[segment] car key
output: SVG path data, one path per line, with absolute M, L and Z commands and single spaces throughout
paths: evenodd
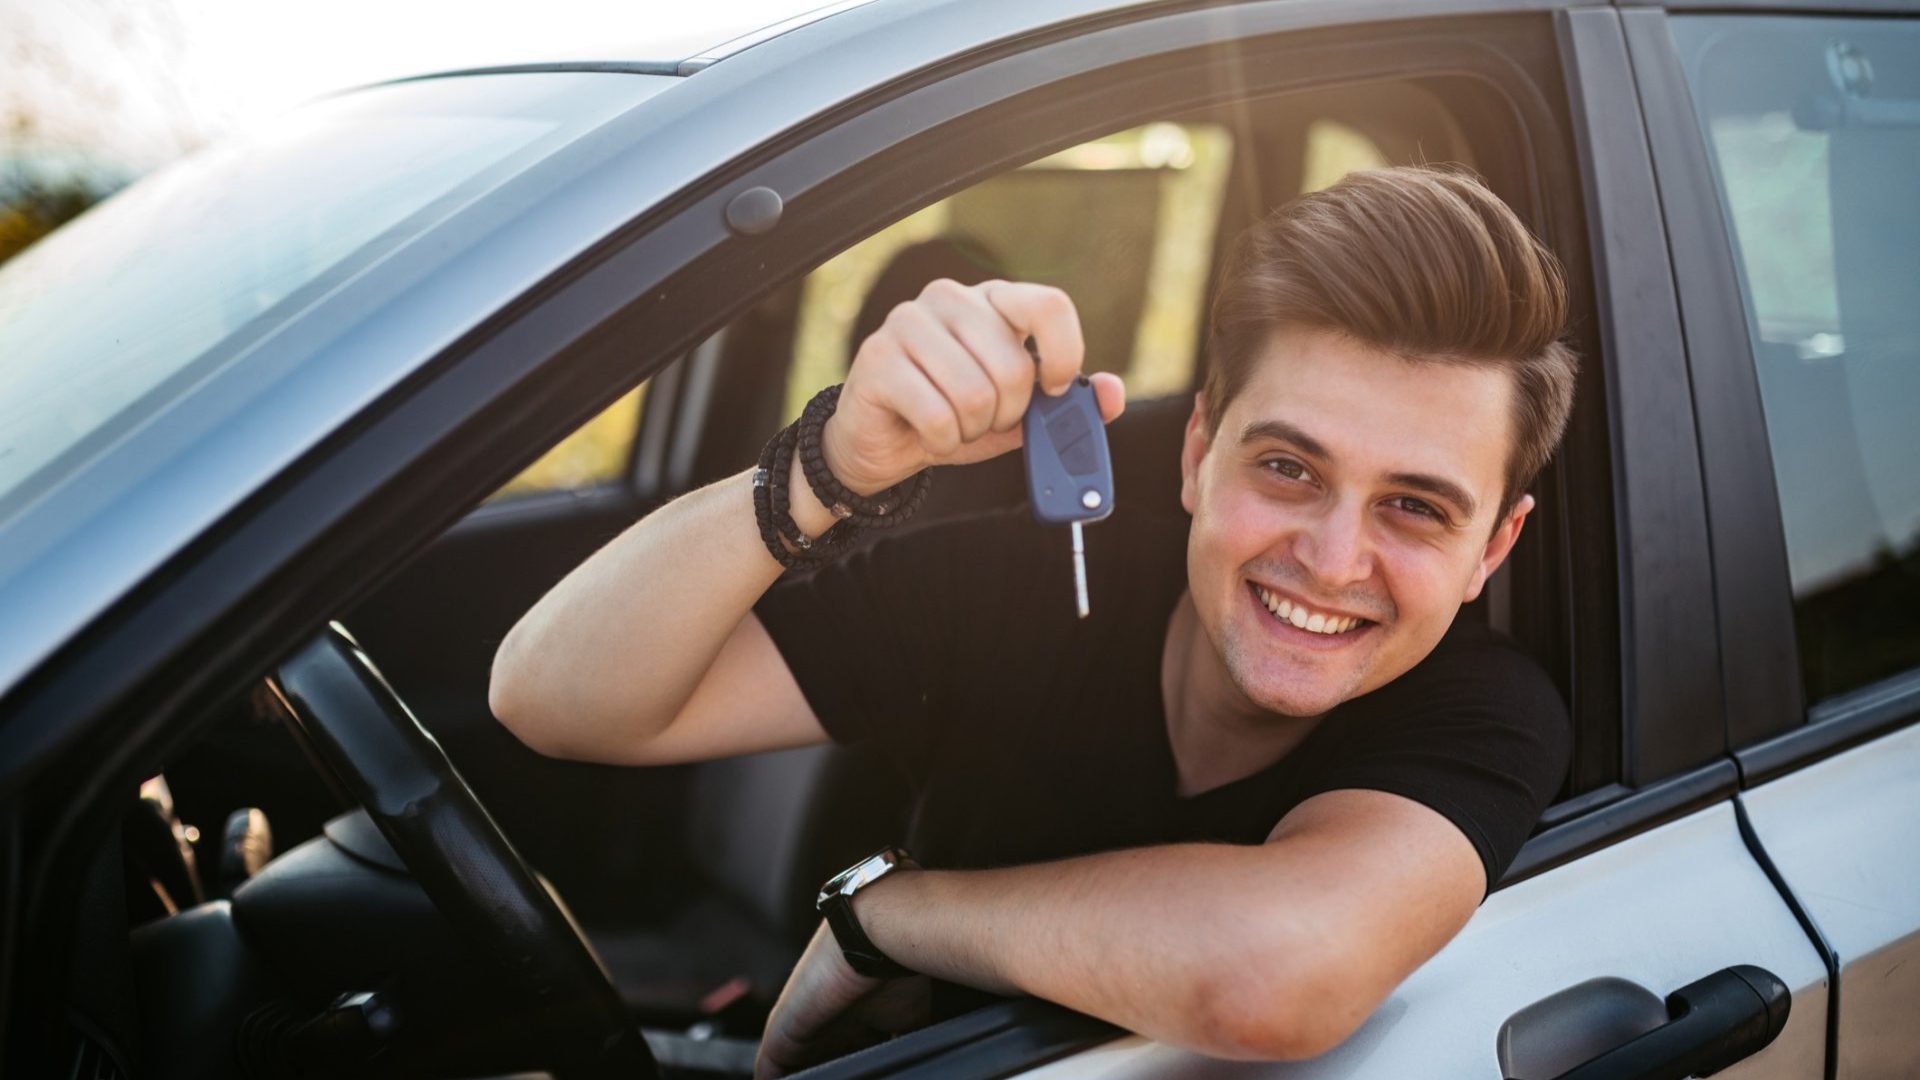
M 1083 524 L 1104 519 L 1113 511 L 1114 499 L 1112 470 L 1103 419 L 1090 379 L 1080 374 L 1060 396 L 1049 396 L 1037 385 L 1023 421 L 1024 459 L 1030 503 L 1036 520 L 1045 525 L 1070 526 L 1078 613 L 1082 619 L 1089 615 L 1085 562 Z

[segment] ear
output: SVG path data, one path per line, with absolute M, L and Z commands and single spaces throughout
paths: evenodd
M 1523 495 L 1495 529 L 1484 550 L 1463 598 L 1462 603 L 1472 602 L 1480 594 L 1487 580 L 1506 558 L 1521 532 L 1528 515 L 1536 504 L 1532 495 Z
M 1191 516 L 1195 511 L 1198 498 L 1198 471 L 1210 446 L 1210 436 L 1207 423 L 1205 392 L 1196 394 L 1193 410 L 1187 422 L 1181 453 L 1182 482 L 1181 495 L 1182 505 Z

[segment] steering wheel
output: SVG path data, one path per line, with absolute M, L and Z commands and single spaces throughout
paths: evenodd
M 358 801 L 427 895 L 469 945 L 492 957 L 533 1001 L 536 1012 L 581 1039 L 578 1058 L 564 1063 L 568 1076 L 658 1079 L 659 1067 L 602 966 L 574 923 L 520 857 L 430 734 L 421 726 L 356 641 L 336 622 L 267 679 L 316 753 Z

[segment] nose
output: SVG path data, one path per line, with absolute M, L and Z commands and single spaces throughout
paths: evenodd
M 1294 560 L 1311 574 L 1319 587 L 1332 591 L 1364 580 L 1372 574 L 1373 555 L 1366 532 L 1364 507 L 1342 503 L 1329 507 L 1327 512 L 1314 518 L 1295 534 L 1292 550 Z

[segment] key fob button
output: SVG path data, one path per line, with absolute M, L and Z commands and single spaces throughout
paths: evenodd
M 1092 441 L 1092 429 L 1084 412 L 1078 409 L 1068 409 L 1056 413 L 1046 421 L 1048 437 L 1067 472 L 1076 477 L 1091 474 L 1099 469 L 1099 458 Z

